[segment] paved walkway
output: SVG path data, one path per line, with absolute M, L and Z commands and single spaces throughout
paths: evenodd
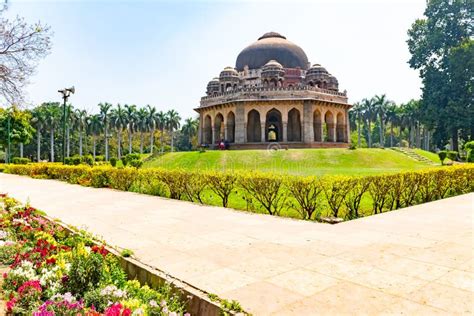
M 106 189 L 95 189 L 49 180 L 38 180 L 12 175 L 0 174 L 0 190 L 47 212 L 50 216 L 59 218 L 66 223 L 84 227 L 113 244 L 133 250 L 139 259 L 207 291 L 225 298 L 238 300 L 247 311 L 257 315 L 282 314 L 286 315 L 337 314 L 472 314 L 474 297 L 473 280 L 474 271 L 473 234 L 474 193 L 339 224 L 334 226 L 234 211 L 216 207 L 199 206 L 184 202 Z

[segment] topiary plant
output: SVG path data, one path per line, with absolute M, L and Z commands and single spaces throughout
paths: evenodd
M 439 151 L 438 154 L 440 160 L 442 165 L 444 165 L 444 160 L 445 160 L 447 156 L 447 152 L 445 151 Z

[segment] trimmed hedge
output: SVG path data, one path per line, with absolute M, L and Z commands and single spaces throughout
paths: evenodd
M 91 167 L 84 165 L 70 166 L 54 163 L 35 163 L 26 165 L 3 165 L 4 172 L 40 178 L 55 179 L 85 186 L 114 188 L 119 190 L 136 192 L 206 204 L 219 205 L 273 215 L 280 215 L 312 220 L 319 219 L 322 215 L 352 219 L 367 215 L 379 213 L 474 191 L 474 166 L 469 164 L 423 170 L 419 171 L 361 177 L 336 176 L 314 177 L 303 177 L 254 172 L 187 171 L 180 169 L 156 169 L 114 168 L 110 166 L 101 166 Z

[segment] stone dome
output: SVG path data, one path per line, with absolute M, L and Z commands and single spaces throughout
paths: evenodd
M 235 77 L 238 78 L 238 73 L 234 68 L 227 66 L 229 67 L 225 67 L 223 71 L 221 71 L 219 78 L 221 78 L 222 79 Z
M 278 33 L 274 32 L 269 32 L 260 37 L 258 40 L 241 51 L 236 60 L 236 68 L 238 71 L 242 71 L 246 65 L 251 69 L 258 69 L 264 66 L 269 60 L 275 60 L 286 68 L 295 68 L 308 69 L 308 59 L 304 51 L 297 45 L 289 41 L 285 37 Z

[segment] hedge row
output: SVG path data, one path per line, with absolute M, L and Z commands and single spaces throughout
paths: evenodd
M 430 169 L 419 171 L 360 177 L 338 176 L 312 177 L 294 176 L 256 172 L 236 172 L 194 171 L 159 169 L 113 168 L 109 166 L 90 167 L 86 166 L 67 166 L 49 163 L 38 163 L 25 165 L 8 165 L 3 172 L 41 178 L 55 179 L 85 186 L 100 187 L 107 187 L 125 191 L 131 191 L 205 204 L 218 200 L 222 206 L 228 207 L 231 198 L 242 197 L 248 206 L 239 208 L 276 215 L 296 214 L 301 219 L 318 219 L 322 215 L 352 219 L 368 214 L 366 208 L 361 214 L 362 204 L 370 208 L 370 213 L 374 214 L 474 191 L 474 165 L 464 165 Z

